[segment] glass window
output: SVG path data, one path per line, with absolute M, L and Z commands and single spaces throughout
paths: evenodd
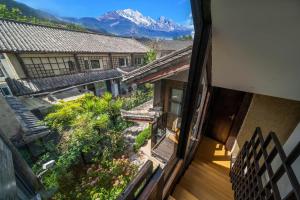
M 75 65 L 73 61 L 68 61 L 69 69 L 70 71 L 74 71 L 75 69 Z
M 11 96 L 12 95 L 8 87 L 1 87 L 0 90 L 1 88 L 1 92 L 3 96 Z
M 135 64 L 138 65 L 142 64 L 142 58 L 140 57 L 136 58 L 135 59 Z
M 1 66 L 2 64 L 0 62 L 0 77 L 5 77 L 5 75 L 2 69 L 1 70 Z
M 181 103 L 182 102 L 183 90 L 179 89 L 172 89 L 171 94 L 171 99 L 177 101 Z
M 88 60 L 84 60 L 84 65 L 85 69 L 89 69 L 89 61 Z
M 171 102 L 171 105 L 170 112 L 178 116 L 181 114 L 181 104 L 179 103 Z
M 0 59 L 5 59 L 4 54 L 0 53 Z
M 119 66 L 125 66 L 125 59 L 123 58 L 119 58 Z
M 0 77 L 4 77 L 4 74 L 2 70 L 0 68 Z
M 176 115 L 179 116 L 181 115 L 181 107 L 183 94 L 183 90 L 181 89 L 171 89 L 170 104 L 169 112 L 171 112 L 171 113 Z
M 92 69 L 96 69 L 100 68 L 100 65 L 99 60 L 93 60 L 89 61 L 91 62 L 91 67 Z

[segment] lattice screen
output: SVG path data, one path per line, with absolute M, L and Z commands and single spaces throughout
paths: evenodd
M 257 128 L 254 134 L 249 142 L 246 142 L 236 159 L 230 173 L 233 189 L 235 193 L 235 200 L 266 199 L 295 199 L 300 200 L 299 172 L 300 168 L 299 167 L 300 142 L 298 141 L 292 151 L 287 156 L 275 133 L 272 132 L 264 139 L 262 134 L 260 128 Z

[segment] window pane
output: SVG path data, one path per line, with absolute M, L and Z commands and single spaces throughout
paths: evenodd
M 3 87 L 2 89 L 1 87 L 1 92 L 3 96 L 7 96 L 11 95 L 11 94 L 8 88 L 7 87 Z
M 74 71 L 75 69 L 74 62 L 72 61 L 68 61 L 69 69 L 70 71 Z
M 0 69 L 0 77 L 4 77 L 5 76 L 1 68 Z
M 92 69 L 100 68 L 100 65 L 99 60 L 91 60 L 91 65 Z
M 88 60 L 84 60 L 84 63 L 85 69 L 89 69 L 89 61 Z
M 125 59 L 123 58 L 119 58 L 119 66 L 125 66 Z
M 179 103 L 171 102 L 171 105 L 170 112 L 179 116 L 181 113 L 181 105 Z
M 183 90 L 177 89 L 172 89 L 171 99 L 179 102 L 182 102 Z

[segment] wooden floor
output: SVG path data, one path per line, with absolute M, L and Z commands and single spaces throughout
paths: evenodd
M 226 151 L 224 145 L 220 144 L 213 140 L 206 137 L 202 139 L 197 152 L 195 158 L 176 187 L 172 197 L 177 200 L 233 200 L 233 190 L 232 192 L 229 176 L 230 156 L 228 151 Z

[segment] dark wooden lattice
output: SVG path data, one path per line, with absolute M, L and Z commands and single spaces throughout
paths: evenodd
M 295 168 L 293 164 L 296 161 L 300 154 L 300 144 L 299 140 L 293 150 L 287 156 L 283 149 L 275 133 L 271 131 L 268 136 L 264 139 L 260 128 L 256 128 L 251 140 L 246 142 L 236 159 L 232 168 L 231 169 L 230 174 L 235 200 L 265 199 L 276 200 L 282 199 L 286 200 L 295 199 L 300 200 L 300 187 L 294 170 L 300 170 Z M 291 188 L 286 191 L 282 189 L 282 181 L 285 183 L 285 187 Z M 281 185 L 279 186 L 279 181 Z

